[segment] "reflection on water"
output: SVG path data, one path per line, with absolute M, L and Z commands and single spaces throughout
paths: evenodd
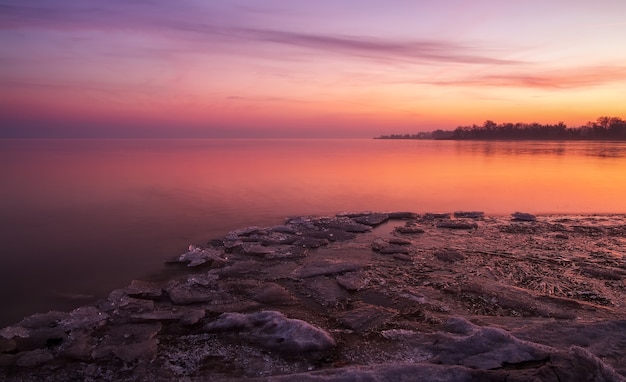
M 0 298 L 4 307 L 0 316 L 0 326 L 16 320 L 22 315 L 53 308 L 67 309 L 94 296 L 101 296 L 108 290 L 128 284 L 132 278 L 146 278 L 162 269 L 163 260 L 183 252 L 188 243 L 200 243 L 242 226 L 279 224 L 285 216 L 305 214 L 330 214 L 344 210 L 395 210 L 426 211 L 482 210 L 489 214 L 506 214 L 519 210 L 535 213 L 626 213 L 626 144 L 605 142 L 485 142 L 366 140 L 85 140 L 23 141 L 0 141 L 0 202 L 3 251 L 0 257 Z
M 626 154 L 626 142 L 618 142 L 596 141 L 585 142 L 577 141 L 455 141 L 456 149 L 460 154 L 469 152 L 485 156 L 500 155 L 534 155 L 559 156 L 563 155 L 574 156 L 589 156 L 603 158 L 623 158 Z

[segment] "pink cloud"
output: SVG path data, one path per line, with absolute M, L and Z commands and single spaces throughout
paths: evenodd
M 494 74 L 472 77 L 468 77 L 439 81 L 417 81 L 415 82 L 435 85 L 452 86 L 481 86 L 504 87 L 536 88 L 545 89 L 568 89 L 597 86 L 617 82 L 626 81 L 626 66 L 591 66 L 587 67 L 575 68 L 537 72 L 525 72 Z

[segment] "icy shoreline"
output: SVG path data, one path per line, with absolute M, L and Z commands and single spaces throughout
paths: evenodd
M 332 217 L 296 217 L 277 227 L 246 227 L 201 246 L 190 246 L 189 251 L 173 260 L 173 266 L 188 269 L 188 275 L 161 283 L 134 280 L 128 287 L 113 291 L 107 299 L 69 312 L 48 312 L 27 317 L 19 323 L 0 330 L 0 378 L 9 381 L 34 380 L 165 380 L 188 378 L 195 380 L 269 379 L 326 381 L 359 379 L 390 380 L 408 377 L 435 380 L 590 380 L 624 380 L 626 370 L 626 215 L 534 216 L 518 212 L 509 217 L 489 217 L 476 210 L 452 214 L 376 213 L 342 213 Z

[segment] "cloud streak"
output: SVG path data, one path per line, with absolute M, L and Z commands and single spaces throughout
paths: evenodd
M 227 43 L 272 44 L 311 50 L 332 54 L 388 61 L 396 60 L 418 62 L 505 65 L 519 64 L 519 62 L 485 55 L 480 49 L 451 41 L 427 39 L 396 40 L 357 36 L 303 32 L 268 28 L 242 26 L 244 17 L 236 18 L 228 10 L 216 8 L 199 9 L 178 7 L 173 8 L 170 3 L 159 1 L 127 2 L 97 2 L 68 0 L 57 2 L 51 7 L 50 3 L 22 2 L 17 5 L 11 1 L 9 5 L 0 3 L 0 29 L 33 28 L 103 30 L 140 31 L 147 33 L 161 34 L 193 44 L 196 49 L 202 44 L 223 42 Z
M 446 80 L 436 81 L 425 80 L 413 81 L 416 83 L 445 86 L 472 86 L 505 87 L 533 88 L 550 90 L 584 88 L 626 81 L 626 66 L 593 66 L 589 67 L 574 68 L 541 72 L 525 72 L 494 74 Z

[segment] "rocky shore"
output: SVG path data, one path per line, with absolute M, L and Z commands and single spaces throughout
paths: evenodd
M 36 314 L 0 331 L 0 381 L 228 381 L 232 380 L 297 381 L 625 381 L 626 373 L 626 215 L 595 216 L 538 216 L 518 212 L 509 217 L 489 217 L 475 210 L 451 214 L 379 213 L 343 213 L 330 217 L 296 217 L 277 227 L 247 227 L 202 245 L 194 245 L 167 266 L 185 269 L 181 276 L 164 282 L 133 281 L 128 287 L 113 291 L 106 300 L 70 311 Z

